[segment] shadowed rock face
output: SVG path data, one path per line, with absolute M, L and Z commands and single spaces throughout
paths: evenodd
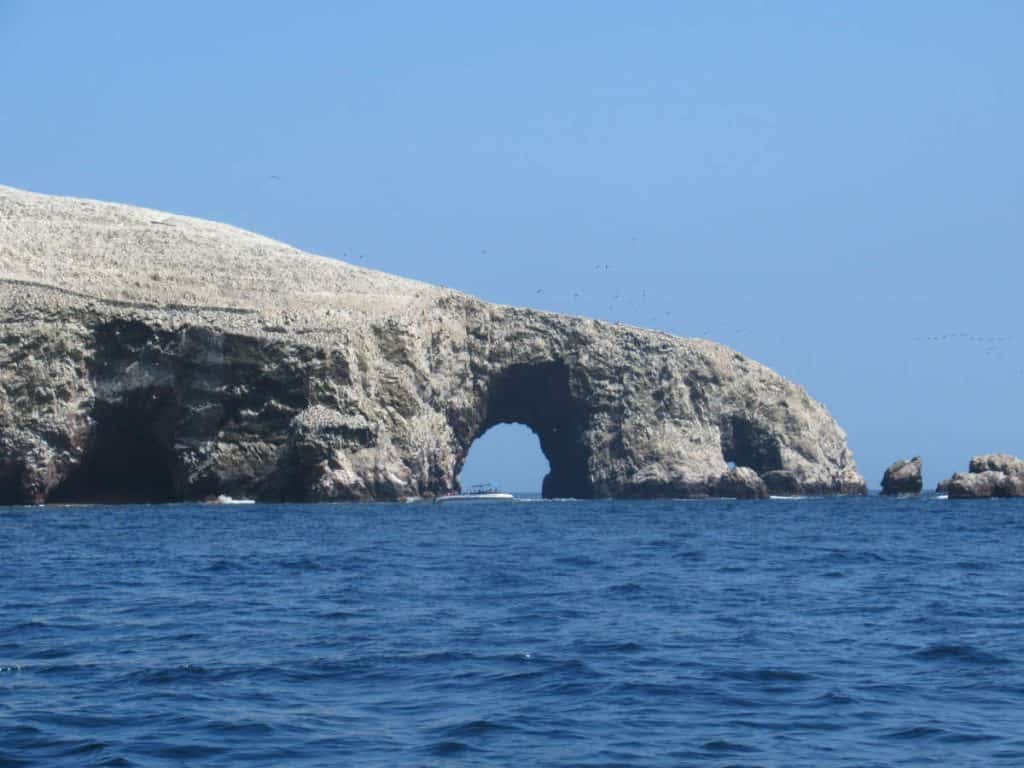
M 224 225 L 125 206 L 36 195 L 0 186 L 0 504 L 57 501 L 171 501 L 219 495 L 296 500 L 391 499 L 450 492 L 473 441 L 496 423 L 521 422 L 536 432 L 551 468 L 542 488 L 546 497 L 762 496 L 769 493 L 864 493 L 864 485 L 838 425 L 803 389 L 731 349 L 709 342 L 579 318 L 484 303 L 464 294 L 317 257 Z

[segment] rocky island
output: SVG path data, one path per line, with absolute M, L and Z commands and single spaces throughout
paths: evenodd
M 1024 496 L 1024 461 L 1014 456 L 1006 454 L 985 454 L 971 458 L 968 473 L 956 473 L 951 477 L 939 483 L 936 491 L 948 494 L 949 498 L 1007 498 Z
M 461 293 L 316 256 L 231 226 L 129 206 L 49 196 L 0 187 L 0 504 L 190 500 L 219 495 L 300 501 L 387 499 L 428 496 L 453 490 L 472 442 L 494 424 L 518 421 L 534 430 L 551 467 L 542 487 L 545 497 L 761 497 L 767 494 L 861 494 L 866 490 L 840 426 L 805 390 L 742 354 L 713 342 L 576 317 L 491 304 Z
M 923 487 L 922 472 L 923 465 L 920 457 L 916 456 L 909 460 L 897 460 L 885 470 L 881 485 L 881 493 L 888 496 L 901 495 L 915 495 L 920 493 Z

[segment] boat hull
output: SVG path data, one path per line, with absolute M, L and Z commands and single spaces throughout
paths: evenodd
M 435 499 L 435 503 L 447 503 L 481 501 L 486 501 L 490 502 L 497 501 L 514 501 L 515 497 L 511 494 L 507 493 L 481 493 L 479 494 L 460 494 L 456 495 L 440 496 Z

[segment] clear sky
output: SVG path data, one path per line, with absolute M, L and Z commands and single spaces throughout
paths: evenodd
M 46 192 L 120 201 L 229 222 L 325 255 L 464 290 L 492 301 L 584 315 L 720 340 L 803 384 L 843 424 L 868 485 L 877 486 L 885 464 L 921 453 L 928 485 L 961 468 L 975 452 L 1024 452 L 1022 288 L 1024 273 L 1024 2 L 475 2 L 47 2 L 0 0 L 0 183 Z M 473 476 L 514 488 L 537 486 L 536 443 L 513 440 L 474 460 Z

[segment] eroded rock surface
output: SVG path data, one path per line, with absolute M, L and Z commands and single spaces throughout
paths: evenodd
M 966 498 L 1017 497 L 1024 496 L 1024 461 L 1016 457 L 1005 454 L 990 454 L 973 457 L 970 462 L 968 473 L 956 473 L 949 479 L 939 484 L 939 491 L 948 493 L 950 498 Z
M 922 471 L 922 462 L 919 456 L 908 460 L 897 460 L 885 470 L 882 480 L 882 495 L 896 495 L 919 494 L 923 488 Z
M 129 206 L 37 195 L 0 186 L 0 503 L 199 499 L 220 494 L 271 500 L 397 499 L 452 491 L 472 441 L 496 423 L 519 421 L 535 431 L 551 466 L 542 491 L 549 497 L 761 496 L 775 488 L 790 493 L 864 493 L 864 486 L 839 425 L 803 389 L 737 352 L 712 342 L 538 311 L 489 304 L 464 294 L 316 256 L 229 226 Z

